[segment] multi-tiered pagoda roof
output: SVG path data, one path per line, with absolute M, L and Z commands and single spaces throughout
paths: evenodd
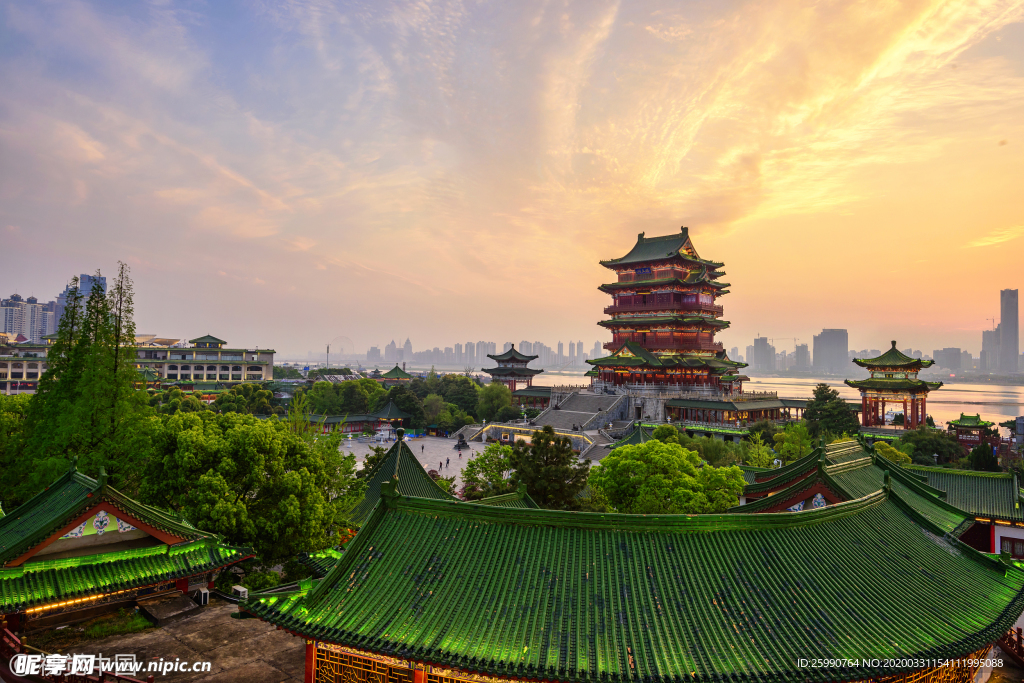
M 613 302 L 604 312 L 612 317 L 598 323 L 613 333 L 613 340 L 604 346 L 612 352 L 608 357 L 586 361 L 596 367 L 598 380 L 617 384 L 647 383 L 671 385 L 700 385 L 728 391 L 738 389 L 745 378 L 737 370 L 747 365 L 729 360 L 721 343 L 713 340 L 716 333 L 729 327 L 729 322 L 722 318 L 723 308 L 714 301 L 727 292 L 729 285 L 721 281 L 723 263 L 700 258 L 684 226 L 679 233 L 649 238 L 641 232 L 634 247 L 622 258 L 601 261 L 602 265 L 617 273 L 617 282 L 600 285 L 599 290 L 612 296 Z
M 518 381 L 525 381 L 528 388 L 532 385 L 532 378 L 544 370 L 529 368 L 528 364 L 539 357 L 535 355 L 526 355 L 515 349 L 513 343 L 509 349 L 501 354 L 488 354 L 487 357 L 497 362 L 497 367 L 491 368 L 484 368 L 483 372 L 488 373 L 494 381 L 502 382 L 509 386 L 510 390 L 515 391 Z

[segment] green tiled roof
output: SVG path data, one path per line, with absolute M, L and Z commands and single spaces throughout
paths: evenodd
M 327 574 L 337 563 L 343 554 L 341 545 L 333 548 L 329 548 L 313 553 L 302 553 L 296 558 L 299 563 L 309 568 L 315 577 L 321 578 Z
M 523 354 L 514 348 L 514 343 L 510 349 L 500 354 L 493 355 L 487 353 L 487 357 L 499 362 L 507 362 L 512 361 L 529 362 L 539 357 L 535 355 L 531 356 Z
M 747 411 L 787 407 L 780 399 L 771 399 L 748 401 L 730 401 L 707 399 L 670 399 L 666 402 L 666 406 L 688 408 L 733 411 Z
M 605 445 L 605 448 L 613 450 L 622 446 L 642 444 L 652 439 L 653 428 L 643 426 L 643 424 L 637 423 L 631 432 L 616 442 Z
M 551 391 L 551 387 L 546 387 L 534 386 L 516 390 L 513 392 L 512 396 L 531 397 L 550 398 Z
M 521 367 L 497 367 L 493 368 L 483 368 L 482 371 L 496 377 L 531 377 L 541 373 L 544 370 Z
M 919 379 L 883 378 L 870 378 L 862 380 L 844 380 L 845 384 L 856 389 L 902 391 L 927 391 L 939 389 L 944 384 L 941 382 L 927 382 Z
M 194 339 L 188 341 L 192 344 L 201 343 L 208 343 L 225 344 L 226 341 L 217 338 L 211 335 L 207 335 Z
M 149 547 L 62 559 L 33 561 L 17 567 L 0 569 L 0 612 L 13 612 L 58 601 L 70 600 L 113 591 L 132 589 L 205 573 L 240 561 L 252 556 L 252 549 L 224 545 L 213 539 L 202 539 L 171 546 L 164 544 Z
M 363 524 L 380 499 L 381 486 L 397 478 L 399 492 L 405 495 L 441 500 L 456 500 L 444 491 L 429 475 L 413 454 L 402 437 L 389 450 L 386 456 L 368 476 L 366 493 L 363 500 L 354 509 L 349 518 L 357 526 Z
M 1003 635 L 1024 609 L 1024 572 L 926 528 L 894 489 L 830 507 L 793 514 L 641 516 L 510 509 L 398 496 L 389 491 L 334 569 L 310 590 L 252 594 L 239 608 L 304 637 L 400 658 L 492 676 L 571 682 L 792 681 L 860 680 L 901 674 L 912 668 L 798 668 L 797 660 L 811 652 L 822 658 L 945 658 L 966 656 Z
M 933 365 L 934 361 L 913 358 L 903 353 L 896 348 L 897 342 L 891 341 L 892 347 L 880 356 L 869 359 L 854 359 L 853 362 L 863 367 L 887 367 L 912 368 L 924 368 Z
M 0 566 L 5 564 L 27 552 L 89 509 L 102 502 L 108 502 L 126 513 L 164 532 L 185 539 L 215 538 L 214 534 L 198 530 L 177 514 L 142 504 L 125 496 L 106 484 L 105 477 L 93 479 L 72 468 L 46 489 L 0 519 Z
M 1024 512 L 1021 507 L 1020 492 L 1015 474 L 980 472 L 913 465 L 909 465 L 905 468 L 912 472 L 920 472 L 927 476 L 929 485 L 945 492 L 947 502 L 972 515 L 985 518 L 992 518 L 1007 521 L 1024 522 Z
M 639 234 L 635 245 L 624 257 L 599 262 L 604 266 L 609 267 L 641 263 L 681 256 L 690 260 L 698 260 L 689 255 L 684 249 L 689 242 L 688 229 L 684 227 L 678 233 L 656 237 L 646 238 L 644 233 Z
M 0 569 L 0 612 L 18 610 L 55 600 L 70 599 L 97 593 L 142 586 L 208 571 L 240 560 L 252 555 L 251 549 L 223 545 L 216 535 L 198 530 L 177 514 L 142 504 L 122 494 L 106 484 L 105 475 L 94 480 L 72 468 L 46 489 L 0 519 L 0 566 L 6 565 L 46 541 L 73 521 L 101 503 L 107 503 L 134 519 L 183 540 L 172 546 L 162 544 L 138 549 L 106 552 L 98 545 L 95 554 L 62 559 L 40 560 L 33 559 L 19 566 Z
M 371 417 L 382 420 L 390 420 L 407 419 L 412 416 L 397 407 L 393 400 L 389 400 L 388 404 L 383 408 L 370 416 Z
M 948 425 L 956 427 L 972 427 L 979 428 L 990 427 L 995 423 L 982 420 L 980 414 L 968 415 L 961 413 L 958 419 L 949 421 Z
M 386 379 L 400 380 L 405 379 L 411 379 L 413 376 L 403 370 L 396 364 L 392 369 L 381 375 L 381 378 Z
M 519 490 L 509 493 L 490 497 L 472 502 L 483 505 L 508 508 L 537 509 L 540 507 L 527 493 L 525 484 L 521 484 Z
M 772 471 L 771 469 L 740 465 L 739 467 L 743 474 L 745 482 L 748 484 L 754 483 L 756 481 L 755 477 L 759 474 Z

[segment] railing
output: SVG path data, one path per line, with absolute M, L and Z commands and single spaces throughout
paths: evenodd
M 667 310 L 702 311 L 707 311 L 716 313 L 720 315 L 724 313 L 724 307 L 720 305 L 688 302 L 676 302 L 654 303 L 650 303 L 644 304 L 616 304 L 609 306 L 604 309 L 604 314 L 611 315 L 616 313 Z
M 640 337 L 620 337 L 615 341 L 604 343 L 603 348 L 610 351 L 616 351 L 628 340 L 642 345 L 646 348 L 652 348 L 674 350 L 696 350 L 721 351 L 725 349 L 722 343 L 698 340 L 687 341 L 677 340 L 663 340 L 648 334 L 647 340 Z
M 1010 659 L 1014 660 L 1018 667 L 1024 668 L 1024 638 L 1022 638 L 1022 629 L 1018 627 L 1010 630 L 996 643 Z
M 53 674 L 40 673 L 38 679 L 60 683 L 154 683 L 155 676 L 151 674 L 144 680 L 111 672 L 100 671 L 96 674 L 73 674 L 69 673 Z M 53 654 L 23 643 L 14 633 L 4 626 L 0 632 L 0 656 L 5 664 L 9 663 L 14 656 L 21 654 L 27 655 L 34 654 L 43 657 Z

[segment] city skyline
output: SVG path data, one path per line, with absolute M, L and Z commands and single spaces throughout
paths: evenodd
M 1000 317 L 999 290 L 1020 288 L 1024 219 L 1013 188 L 1024 170 L 1024 12 L 1020 3 L 832 7 L 796 12 L 783 2 L 628 5 L 614 2 L 516 6 L 382 3 L 369 12 L 329 3 L 249 11 L 237 4 L 128 6 L 101 2 L 11 3 L 2 10 L 0 65 L 0 235 L 7 292 L 50 301 L 73 273 L 113 272 L 119 258 L 132 266 L 139 331 L 187 338 L 209 333 L 303 354 L 345 334 L 361 349 L 412 333 L 428 348 L 468 339 L 609 339 L 596 325 L 609 298 L 596 290 L 609 274 L 597 262 L 620 255 L 639 231 L 663 235 L 688 225 L 699 253 L 724 262 L 732 293 L 723 298 L 732 326 L 717 337 L 727 346 L 744 348 L 757 336 L 810 343 L 822 329 L 848 329 L 850 348 L 883 348 L 893 338 L 903 347 L 981 349 L 981 333 Z M 250 306 L 273 312 L 273 325 L 251 311 Z M 207 293 L 198 301 L 180 293 L 192 289 Z

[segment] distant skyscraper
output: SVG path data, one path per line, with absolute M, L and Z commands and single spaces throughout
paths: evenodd
M 404 345 L 402 349 L 402 354 L 401 358 L 407 361 L 412 361 L 413 357 L 413 351 L 410 339 L 407 338 Z
M 813 336 L 813 367 L 816 371 L 829 374 L 841 374 L 847 371 L 849 367 L 849 346 L 848 333 L 846 329 L 823 329 L 821 333 Z
M 512 342 L 505 342 L 503 345 L 503 352 L 508 351 L 512 348 L 513 344 Z
M 466 342 L 464 349 L 465 359 L 464 363 L 468 366 L 474 366 L 477 364 L 477 360 L 475 348 L 475 343 L 471 342 Z
M 569 341 L 569 355 L 568 359 L 571 365 L 576 365 L 576 346 L 575 342 Z
M 745 351 L 745 356 L 744 361 L 749 365 L 753 366 L 754 352 L 754 345 L 747 345 Z
M 807 344 L 799 344 L 795 347 L 793 368 L 796 370 L 800 370 L 805 371 L 810 369 L 810 352 Z
M 1000 336 L 1001 331 L 998 326 L 995 329 L 982 331 L 982 349 L 980 355 L 980 370 L 983 372 L 998 372 L 999 366 L 1000 352 L 999 354 Z
M 1005 289 L 1000 291 L 1000 329 L 999 352 L 999 370 L 1003 373 L 1016 373 L 1018 369 L 1018 357 L 1020 353 L 1019 336 L 1019 311 L 1018 290 Z
M 603 357 L 602 347 L 599 341 L 595 341 L 592 351 L 591 355 L 591 359 L 597 359 Z
M 739 349 L 736 345 L 730 348 L 728 355 L 731 360 L 736 360 L 739 356 Z
M 368 349 L 367 355 L 367 363 L 381 362 L 381 353 L 379 347 L 373 346 Z
M 768 338 L 762 337 L 758 337 L 754 339 L 753 354 L 753 370 L 763 372 L 773 372 L 776 368 L 776 353 L 774 348 L 769 342 Z
M 942 349 L 933 351 L 933 359 L 936 365 L 947 370 L 960 371 L 962 367 L 962 358 L 961 349 L 954 347 L 949 347 Z
M 559 341 L 557 345 L 557 359 L 555 363 L 560 364 L 564 363 L 564 349 L 563 342 Z
M 582 341 L 577 341 L 576 352 L 577 352 L 576 365 L 584 365 L 584 359 L 586 355 L 583 351 L 583 345 Z

